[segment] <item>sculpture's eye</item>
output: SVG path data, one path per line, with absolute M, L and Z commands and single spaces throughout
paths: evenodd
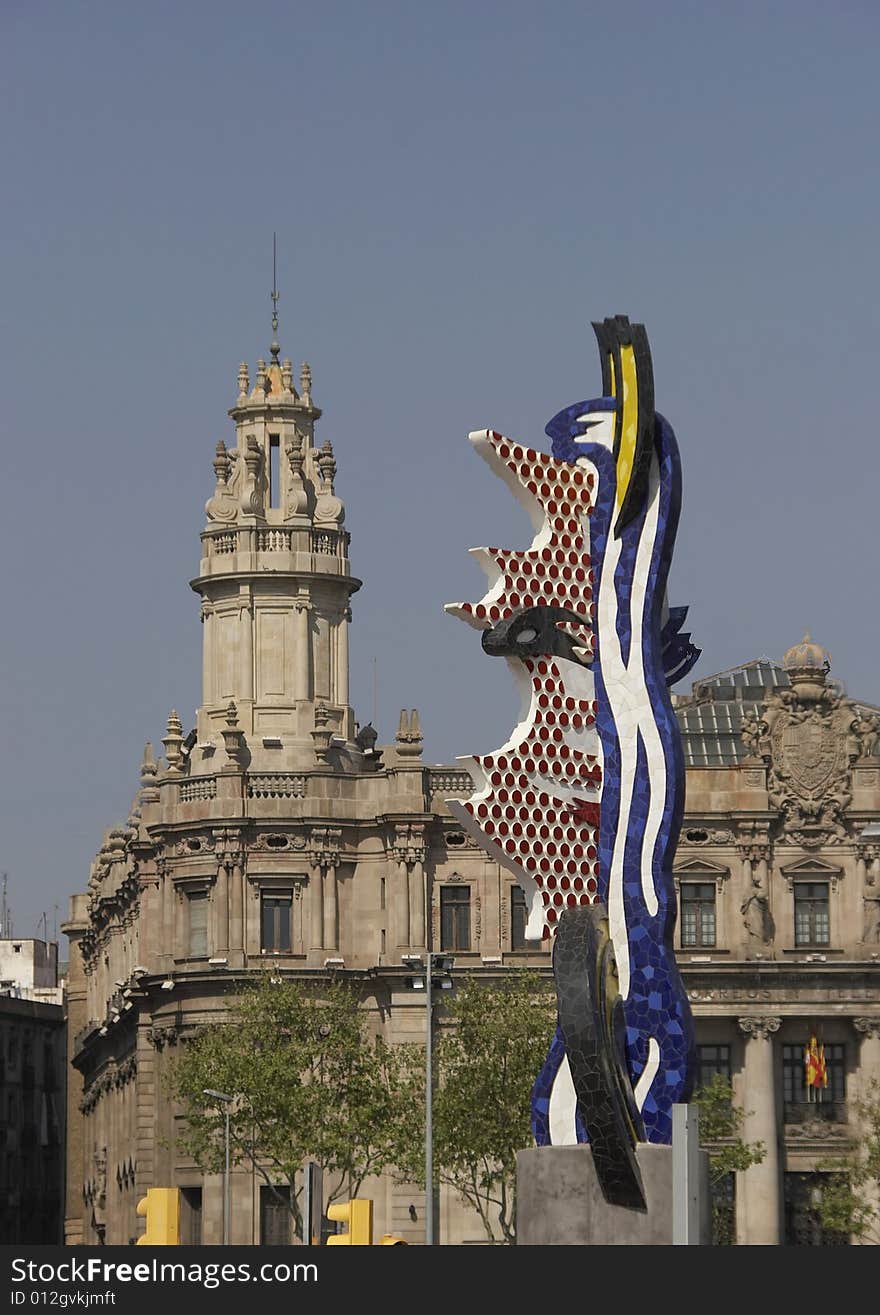
M 532 628 L 525 628 L 517 634 L 516 641 L 518 643 L 524 644 L 532 642 L 533 640 L 537 638 L 537 632 Z

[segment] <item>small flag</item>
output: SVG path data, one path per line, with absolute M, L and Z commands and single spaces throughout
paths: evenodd
M 819 1044 L 814 1034 L 810 1039 L 804 1053 L 805 1077 L 806 1086 L 810 1094 L 819 1089 L 826 1088 L 828 1084 L 826 1063 L 824 1053 L 824 1044 Z

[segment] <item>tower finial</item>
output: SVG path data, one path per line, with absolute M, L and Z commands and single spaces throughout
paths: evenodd
M 273 303 L 272 323 L 273 333 L 273 339 L 270 350 L 273 363 L 278 364 L 280 348 L 277 336 L 278 330 L 278 318 L 277 305 L 280 298 L 277 289 L 276 235 L 273 231 L 273 287 L 270 295 Z

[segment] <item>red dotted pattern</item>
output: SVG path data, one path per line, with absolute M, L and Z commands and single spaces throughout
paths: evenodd
M 485 772 L 490 787 L 464 804 L 477 829 L 536 882 L 544 908 L 543 937 L 548 938 L 564 907 L 593 903 L 597 899 L 599 804 L 602 776 L 598 758 L 568 743 L 595 725 L 596 703 L 568 695 L 557 663 L 550 657 L 524 661 L 533 686 L 532 723 L 524 740 L 494 755 L 474 758 Z M 595 501 L 594 474 L 518 444 L 491 430 L 485 438 L 507 469 L 542 507 L 545 518 L 544 546 L 521 552 L 491 548 L 487 551 L 503 577 L 480 604 L 461 604 L 453 610 L 479 629 L 487 629 L 516 612 L 535 606 L 557 606 L 573 612 L 582 621 L 564 626 L 576 645 L 593 653 L 593 583 L 587 526 Z M 564 784 L 567 798 L 557 796 L 546 782 Z
M 596 703 L 566 694 L 560 670 L 552 658 L 524 661 L 531 678 L 535 715 L 526 739 L 496 755 L 474 758 L 484 770 L 489 784 L 488 794 L 469 800 L 464 806 L 479 828 L 538 885 L 544 907 L 543 937 L 547 939 L 563 908 L 596 901 L 599 871 L 598 855 L 599 797 L 602 775 L 597 757 L 571 746 L 566 739 L 571 733 L 580 734 L 595 725 Z M 555 781 L 578 793 L 575 802 L 563 799 L 535 784 L 538 777 Z
M 503 575 L 503 589 L 488 603 L 462 604 L 454 610 L 479 628 L 486 629 L 517 611 L 534 606 L 553 605 L 564 607 L 583 618 L 583 625 L 566 627 L 575 643 L 592 653 L 593 575 L 584 529 L 587 517 L 592 513 L 595 498 L 594 474 L 531 449 L 520 446 L 491 430 L 486 438 L 506 467 L 543 508 L 550 533 L 546 546 L 519 553 L 490 547 L 487 551 Z

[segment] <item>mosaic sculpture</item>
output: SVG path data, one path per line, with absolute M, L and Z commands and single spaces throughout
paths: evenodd
M 667 607 L 666 584 L 680 509 L 680 463 L 673 430 L 654 409 L 652 363 L 644 327 L 619 316 L 594 325 L 601 355 L 603 396 L 562 409 L 547 425 L 551 456 L 486 430 L 469 435 L 481 456 L 507 484 L 531 517 L 536 536 L 527 550 L 474 549 L 491 583 L 480 603 L 449 604 L 446 609 L 481 630 L 485 653 L 505 657 L 523 696 L 521 718 L 505 746 L 492 754 L 465 759 L 476 787 L 468 801 L 447 804 L 476 840 L 515 875 L 527 897 L 527 939 L 552 938 L 559 1025 L 532 1093 L 532 1127 L 538 1146 L 590 1142 L 597 1174 L 607 1201 L 643 1210 L 644 1196 L 634 1147 L 640 1142 L 671 1142 L 671 1107 L 691 1094 L 693 1022 L 674 956 L 675 897 L 672 866 L 683 809 L 684 770 L 679 731 L 667 687 L 690 671 L 700 654 L 682 628 L 687 609 Z

